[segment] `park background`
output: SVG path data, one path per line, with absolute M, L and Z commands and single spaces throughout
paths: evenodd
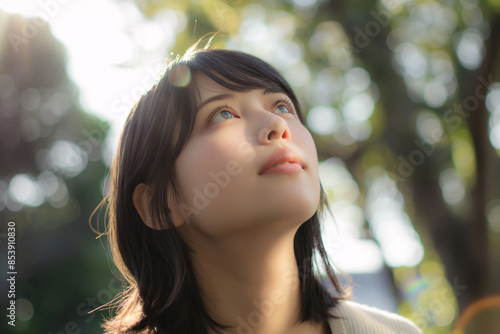
M 95 210 L 107 192 L 107 177 L 126 116 L 141 94 L 153 85 L 165 61 L 181 55 L 201 37 L 218 31 L 211 46 L 246 51 L 273 64 L 289 81 L 299 97 L 318 150 L 321 177 L 335 218 L 324 221 L 325 243 L 337 270 L 351 274 L 354 300 L 395 312 L 413 320 L 426 333 L 497 333 L 500 327 L 500 210 L 499 177 L 500 130 L 500 0 L 421 0 L 338 1 L 316 0 L 229 1 L 209 0 L 170 1 L 154 0 L 62 0 L 16 1 L 0 1 L 0 163 L 1 267 L 2 333 L 101 333 L 100 324 L 110 311 L 106 308 L 87 313 L 111 300 L 122 288 L 108 253 L 106 237 L 97 238 L 104 227 L 104 210 Z M 7 224 L 10 220 L 16 222 L 16 294 L 17 316 L 15 328 L 5 324 Z

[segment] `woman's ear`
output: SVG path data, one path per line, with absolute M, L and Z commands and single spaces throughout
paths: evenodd
M 143 222 L 149 227 L 153 229 L 159 230 L 160 229 L 152 220 L 150 216 L 151 190 L 149 186 L 143 183 L 139 183 L 134 190 L 133 195 L 133 203 Z M 171 211 L 171 216 L 173 220 L 176 227 L 181 226 L 184 222 L 182 217 L 177 210 L 177 206 L 175 198 L 170 187 L 169 186 L 168 193 L 168 207 Z
M 134 190 L 133 195 L 133 201 L 134 205 L 142 220 L 148 227 L 153 228 L 154 227 L 149 214 L 149 207 L 151 199 L 150 191 L 148 186 L 143 183 L 139 183 Z

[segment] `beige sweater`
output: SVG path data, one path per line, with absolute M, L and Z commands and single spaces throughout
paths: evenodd
M 333 334 L 422 334 L 421 330 L 409 320 L 401 316 L 375 308 L 349 301 L 341 301 L 339 305 L 331 310 L 330 312 L 339 318 L 330 321 L 330 327 Z

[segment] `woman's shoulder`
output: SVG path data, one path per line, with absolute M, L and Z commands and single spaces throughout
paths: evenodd
M 334 334 L 407 334 L 422 334 L 422 331 L 411 321 L 399 315 L 372 307 L 364 305 L 351 301 L 340 301 L 338 305 L 330 310 L 330 313 L 336 316 L 336 319 L 330 320 L 330 328 Z

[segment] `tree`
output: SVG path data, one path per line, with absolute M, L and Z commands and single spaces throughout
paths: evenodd
M 102 282 L 110 281 L 104 249 L 95 247 L 94 236 L 88 225 L 89 215 L 102 197 L 104 191 L 102 182 L 106 167 L 102 159 L 101 147 L 108 131 L 108 124 L 82 110 L 78 101 L 78 91 L 66 73 L 66 57 L 64 48 L 52 35 L 45 22 L 0 12 L 1 31 L 0 58 L 0 208 L 2 212 L 2 233 L 7 232 L 7 222 L 15 222 L 16 232 L 15 241 L 16 263 L 13 271 L 17 271 L 15 297 L 8 298 L 16 302 L 16 327 L 9 326 L 9 332 L 33 333 L 85 330 L 95 331 L 99 328 L 97 322 L 88 325 L 90 316 L 85 313 L 113 295 L 95 294 L 105 286 L 115 286 Z M 6 233 L 1 235 L 2 263 L 6 261 L 5 253 L 7 245 Z M 3 296 L 7 296 L 7 284 L 4 278 L 1 284 Z M 112 292 L 118 293 L 119 287 Z

